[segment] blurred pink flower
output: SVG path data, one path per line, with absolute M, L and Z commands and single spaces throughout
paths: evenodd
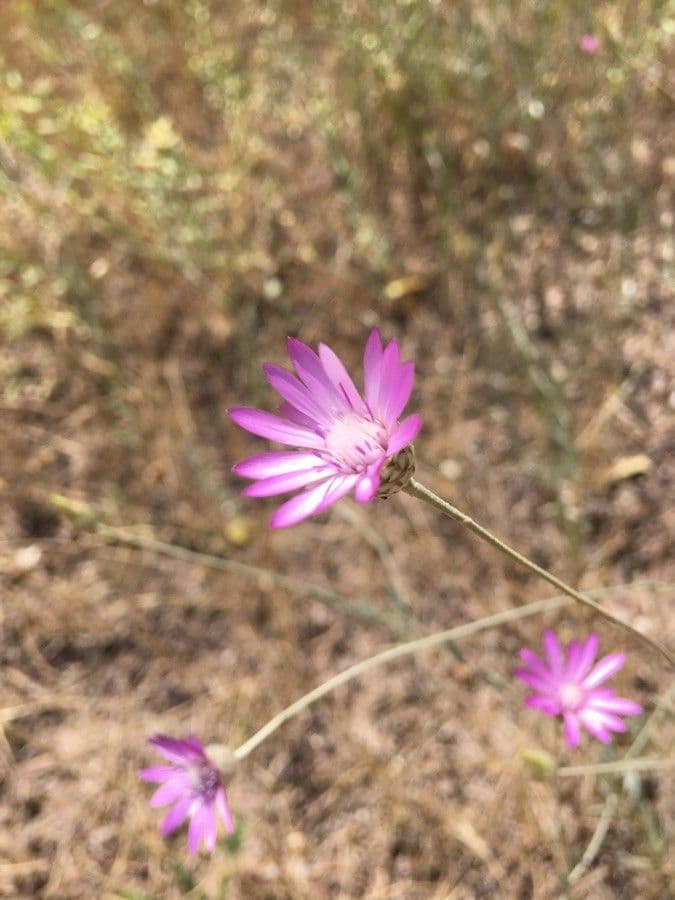
M 196 854 L 202 839 L 207 851 L 213 851 L 216 843 L 218 815 L 229 834 L 235 830 L 220 771 L 208 757 L 202 744 L 196 737 L 191 735 L 184 739 L 178 739 L 163 735 L 156 735 L 148 741 L 172 765 L 160 765 L 138 771 L 139 776 L 146 781 L 162 783 L 151 799 L 149 804 L 154 807 L 173 805 L 161 825 L 161 833 L 166 836 L 180 826 L 189 816 L 188 847 L 190 855 Z
M 526 697 L 525 704 L 549 716 L 562 716 L 564 723 L 564 734 L 569 748 L 579 745 L 582 725 L 599 741 L 609 744 L 612 732 L 623 732 L 627 727 L 619 716 L 636 715 L 642 713 L 642 706 L 628 699 L 616 696 L 612 689 L 598 687 L 623 667 L 626 658 L 621 653 L 608 654 L 593 666 L 597 655 L 599 643 L 597 635 L 591 634 L 585 642 L 571 640 L 566 654 L 554 632 L 547 630 L 543 634 L 542 644 L 545 656 L 544 662 L 530 649 L 522 649 L 519 654 L 526 667 L 516 670 L 515 675 L 536 692 Z
M 584 34 L 579 41 L 579 46 L 582 51 L 590 55 L 593 55 L 599 51 L 601 47 L 601 41 L 595 34 Z
M 271 521 L 272 528 L 290 526 L 324 510 L 353 489 L 356 500 L 363 503 L 374 499 L 380 485 L 380 474 L 387 461 L 410 444 L 421 428 L 421 417 L 412 414 L 399 423 L 399 418 L 411 394 L 414 377 L 413 361 L 401 362 L 398 343 L 392 339 L 384 349 L 378 330 L 374 329 L 369 336 L 364 353 L 365 397 L 360 394 L 342 362 L 328 346 L 319 343 L 318 354 L 300 340 L 288 338 L 288 351 L 296 374 L 271 363 L 264 364 L 263 370 L 268 381 L 283 399 L 278 416 L 258 409 L 236 408 L 229 410 L 230 417 L 240 426 L 256 435 L 298 448 L 291 451 L 265 453 L 253 456 L 235 465 L 232 471 L 255 482 L 243 491 L 248 497 L 267 497 L 302 489 L 299 493 L 278 508 Z

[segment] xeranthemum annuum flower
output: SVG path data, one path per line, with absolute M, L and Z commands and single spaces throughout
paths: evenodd
M 212 852 L 215 847 L 217 834 L 217 819 L 221 819 L 228 833 L 234 833 L 234 826 L 222 779 L 221 771 L 208 756 L 203 745 L 195 736 L 191 735 L 184 739 L 178 739 L 163 735 L 156 735 L 148 741 L 171 764 L 156 766 L 140 770 L 138 774 L 142 779 L 161 784 L 150 800 L 150 805 L 154 807 L 172 805 L 161 826 L 161 833 L 166 836 L 180 826 L 189 817 L 188 846 L 190 854 L 196 854 L 202 839 L 207 850 Z
M 288 351 L 296 374 L 271 363 L 265 363 L 263 369 L 267 380 L 283 399 L 278 415 L 252 408 L 233 408 L 228 413 L 236 423 L 253 434 L 297 448 L 291 451 L 265 453 L 253 456 L 235 465 L 232 471 L 255 482 L 243 492 L 249 497 L 267 497 L 301 489 L 300 493 L 278 507 L 271 521 L 273 527 L 289 526 L 322 511 L 352 490 L 357 501 L 364 503 L 373 499 L 378 491 L 381 473 L 387 461 L 412 442 L 421 428 L 421 417 L 412 414 L 399 423 L 399 418 L 411 394 L 414 378 L 413 361 L 401 361 L 398 343 L 392 339 L 384 349 L 377 328 L 370 335 L 364 351 L 364 396 L 360 394 L 342 362 L 328 346 L 319 343 L 318 354 L 300 340 L 288 338 Z
M 627 727 L 619 716 L 636 715 L 643 711 L 641 706 L 631 700 L 617 696 L 612 689 L 598 687 L 623 667 L 626 658 L 623 654 L 615 653 L 605 656 L 594 665 L 599 645 L 598 635 L 591 634 L 585 642 L 572 639 L 566 653 L 553 631 L 547 630 L 543 634 L 542 642 L 545 658 L 544 662 L 530 649 L 521 649 L 520 654 L 525 666 L 515 672 L 516 676 L 536 692 L 526 697 L 525 704 L 549 716 L 562 716 L 564 723 L 564 732 L 567 745 L 573 748 L 579 745 L 582 727 L 601 742 L 610 743 L 613 732 L 625 732 Z

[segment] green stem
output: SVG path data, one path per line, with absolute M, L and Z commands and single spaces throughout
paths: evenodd
M 472 531 L 485 541 L 542 578 L 571 598 L 595 611 L 606 619 L 623 628 L 655 649 L 668 661 L 671 666 L 675 666 L 675 658 L 663 645 L 647 636 L 623 619 L 607 610 L 591 598 L 575 589 L 504 542 L 469 516 L 412 478 L 404 490 L 410 495 L 424 501 Z
M 675 759 L 659 758 L 652 759 L 646 758 L 636 758 L 603 763 L 561 767 L 555 773 L 556 777 L 610 774 L 621 774 L 632 771 L 654 770 L 667 769 L 675 766 Z
M 376 667 L 400 657 L 418 652 L 451 641 L 460 639 L 503 624 L 512 622 L 566 605 L 569 601 L 562 596 L 534 602 L 522 607 L 508 610 L 464 625 L 434 633 L 418 639 L 391 647 L 353 665 L 342 671 L 300 698 L 277 714 L 258 731 L 233 752 L 237 760 L 241 760 L 245 758 L 267 738 L 286 722 L 329 693 L 342 685 Z

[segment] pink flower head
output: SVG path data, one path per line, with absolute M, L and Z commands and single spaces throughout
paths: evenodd
M 591 634 L 585 642 L 572 639 L 566 653 L 553 631 L 547 630 L 543 633 L 542 643 L 545 657 L 544 662 L 530 649 L 522 649 L 519 654 L 526 666 L 515 671 L 516 676 L 536 692 L 526 698 L 525 705 L 538 710 L 549 716 L 562 716 L 564 723 L 564 733 L 568 746 L 573 748 L 579 745 L 582 725 L 599 741 L 609 744 L 612 732 L 625 732 L 626 726 L 619 716 L 641 714 L 642 706 L 628 699 L 616 696 L 612 689 L 598 687 L 623 667 L 625 660 L 624 654 L 616 653 L 607 655 L 594 665 L 600 643 L 597 635 Z
M 202 839 L 207 850 L 214 851 L 217 833 L 217 818 L 220 817 L 228 833 L 234 833 L 234 826 L 220 771 L 208 757 L 202 744 L 196 737 L 191 735 L 184 739 L 177 739 L 164 735 L 156 735 L 148 741 L 170 764 L 156 766 L 138 771 L 139 776 L 146 781 L 162 783 L 151 799 L 149 804 L 154 807 L 172 805 L 161 826 L 161 833 L 166 836 L 180 826 L 189 817 L 188 846 L 190 855 L 196 854 Z
M 596 54 L 601 49 L 601 41 L 595 34 L 584 34 L 579 41 L 579 46 L 582 51 L 590 55 Z
M 412 414 L 399 423 L 399 418 L 411 394 L 414 377 L 413 361 L 401 362 L 398 342 L 392 339 L 384 349 L 378 329 L 374 329 L 369 336 L 364 353 L 365 392 L 361 396 L 342 362 L 328 346 L 319 343 L 318 354 L 300 340 L 288 338 L 288 350 L 296 374 L 270 363 L 264 364 L 263 370 L 268 381 L 283 399 L 278 416 L 258 409 L 236 408 L 229 410 L 230 417 L 243 428 L 254 434 L 297 448 L 291 451 L 265 453 L 253 456 L 235 465 L 232 471 L 255 482 L 243 491 L 247 497 L 267 497 L 302 489 L 278 508 L 271 521 L 272 527 L 287 527 L 324 510 L 353 489 L 356 500 L 363 503 L 372 500 L 378 491 L 382 469 L 388 460 L 412 442 L 421 427 L 421 417 Z

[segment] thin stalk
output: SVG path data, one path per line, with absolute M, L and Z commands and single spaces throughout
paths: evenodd
M 635 771 L 668 769 L 675 766 L 675 759 L 670 758 L 634 758 L 602 763 L 562 767 L 555 772 L 556 777 L 592 775 L 613 774 L 622 774 Z
M 246 757 L 283 724 L 332 691 L 355 678 L 377 667 L 400 657 L 416 653 L 447 642 L 460 639 L 494 627 L 558 608 L 568 604 L 569 600 L 564 597 L 556 597 L 531 603 L 522 607 L 508 610 L 491 616 L 391 647 L 366 659 L 352 665 L 301 697 L 276 715 L 234 751 L 235 758 L 240 761 Z
M 650 638 L 618 616 L 610 612 L 593 599 L 573 588 L 553 574 L 508 545 L 487 529 L 457 508 L 414 479 L 403 489 L 410 495 L 422 500 L 469 529 L 485 541 L 542 578 L 575 601 L 588 607 L 610 621 L 626 630 L 656 650 L 667 660 L 671 667 L 675 667 L 675 657 L 659 642 Z

